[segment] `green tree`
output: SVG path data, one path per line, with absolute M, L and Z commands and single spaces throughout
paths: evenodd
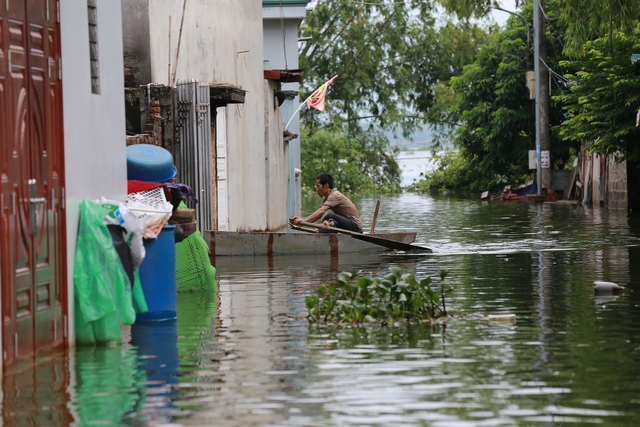
M 558 3 L 558 11 L 561 18 L 566 24 L 567 29 L 565 36 L 566 41 L 565 48 L 566 53 L 574 55 L 581 55 L 587 52 L 584 46 L 587 41 L 602 37 L 611 39 L 614 32 L 621 32 L 628 35 L 633 34 L 640 17 L 640 0 L 591 0 L 587 1 L 581 0 L 565 0 Z
M 566 116 L 559 133 L 564 140 L 579 143 L 583 141 L 593 142 L 590 146 L 590 151 L 604 154 L 620 152 L 629 160 L 640 161 L 640 148 L 636 145 L 640 134 L 636 125 L 636 113 L 640 107 L 640 65 L 631 63 L 630 57 L 632 53 L 640 52 L 640 27 L 631 37 L 620 32 L 612 34 L 612 38 L 605 37 L 585 43 L 583 50 L 584 55 L 572 61 L 566 60 L 561 63 L 571 71 L 566 77 L 572 81 L 571 91 L 555 98 L 564 105 Z
M 515 185 L 523 182 L 530 173 L 528 166 L 528 151 L 535 148 L 535 124 L 534 103 L 525 84 L 525 72 L 533 69 L 533 58 L 531 46 L 526 45 L 527 29 L 521 19 L 513 17 L 509 19 L 507 27 L 481 49 L 475 61 L 464 68 L 462 75 L 451 78 L 451 86 L 457 98 L 452 110 L 452 115 L 459 124 L 455 132 L 454 144 L 459 148 L 457 155 L 465 160 L 457 160 L 449 155 L 441 166 L 441 170 L 430 175 L 431 183 L 423 184 L 423 187 L 460 191 L 464 190 L 477 191 L 501 189 L 505 184 Z M 551 142 L 552 157 L 556 168 L 561 168 L 577 145 L 554 136 Z M 553 69 L 558 69 L 558 60 L 562 60 L 560 43 L 554 34 L 562 34 L 562 29 L 551 27 L 547 37 L 548 51 L 554 54 L 549 58 L 548 65 Z M 552 129 L 561 123 L 562 116 L 560 107 L 554 103 L 550 109 L 550 122 Z M 522 12 L 527 20 L 531 22 L 532 8 L 528 7 Z M 452 168 L 456 173 L 443 173 L 443 168 Z M 563 80 L 557 76 L 556 84 L 562 85 Z
M 397 152 L 392 149 L 389 155 L 386 137 L 381 134 L 371 135 L 367 138 L 354 138 L 325 129 L 320 129 L 311 134 L 308 129 L 303 128 L 301 132 L 301 162 L 304 168 L 302 183 L 305 192 L 312 193 L 315 188 L 315 177 L 322 173 L 330 173 L 333 177 L 336 185 L 345 193 L 352 193 L 356 191 L 373 193 L 382 192 L 395 192 L 400 191 L 400 169 L 394 157 Z M 369 146 L 363 146 L 364 140 Z M 361 173 L 364 169 L 368 173 Z
M 346 141 L 361 150 L 357 165 L 360 169 L 351 171 L 369 178 L 353 177 L 348 180 L 359 186 L 363 181 L 373 183 L 376 189 L 398 188 L 400 172 L 393 151 L 384 137 L 385 132 L 400 130 L 406 135 L 429 120 L 440 124 L 448 109 L 435 101 L 435 95 L 440 92 L 446 93 L 441 83 L 462 71 L 462 66 L 472 60 L 486 36 L 478 27 L 470 24 L 459 26 L 448 24 L 441 25 L 434 19 L 436 1 L 421 1 L 388 3 L 356 2 L 345 0 L 323 0 L 303 21 L 301 35 L 313 39 L 300 51 L 300 65 L 305 71 L 305 82 L 300 89 L 302 100 L 336 73 L 340 77 L 329 87 L 324 112 L 312 110 L 304 112 L 301 125 L 305 129 L 302 138 L 311 138 L 319 131 L 324 131 L 318 138 L 321 142 L 331 140 Z M 319 148 L 332 158 L 350 162 L 341 151 L 329 152 L 331 145 Z M 303 149 L 302 166 L 306 176 L 313 175 L 309 173 L 311 157 Z

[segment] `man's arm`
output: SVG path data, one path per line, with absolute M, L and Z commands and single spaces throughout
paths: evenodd
M 308 222 L 312 223 L 316 221 L 321 218 L 326 211 L 329 210 L 329 207 L 323 205 L 310 215 L 304 219 L 300 217 L 296 216 L 295 216 L 291 218 L 291 222 L 295 225 L 297 225 L 301 222 Z

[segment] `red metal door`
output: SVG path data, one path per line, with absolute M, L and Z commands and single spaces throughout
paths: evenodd
M 4 12 L 0 19 L 0 62 L 0 85 L 2 92 L 4 131 L 2 135 L 0 166 L 2 186 L 2 216 L 0 250 L 2 265 L 3 359 L 6 366 L 14 360 L 32 357 L 40 351 L 65 345 L 66 311 L 65 237 L 63 209 L 63 145 L 58 2 L 54 0 L 5 0 L 0 7 Z

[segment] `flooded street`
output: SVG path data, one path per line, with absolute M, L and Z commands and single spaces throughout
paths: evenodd
M 586 425 L 635 426 L 640 416 L 640 262 L 640 217 L 563 203 L 528 204 L 484 202 L 476 199 L 406 194 L 382 197 L 376 231 L 417 230 L 417 243 L 432 248 L 434 254 L 406 255 L 391 252 L 381 255 L 250 257 L 217 257 L 218 295 L 178 295 L 177 321 L 132 326 L 130 344 L 103 349 L 80 349 L 68 355 L 58 353 L 39 360 L 37 365 L 18 366 L 3 378 L 3 424 L 21 426 L 387 426 L 533 426 Z M 447 299 L 447 310 L 455 316 L 436 326 L 402 324 L 338 329 L 307 324 L 304 298 L 345 270 L 380 277 L 396 266 L 421 278 L 432 276 L 437 284 L 440 271 L 447 269 L 452 290 Z M 366 229 L 371 223 L 377 197 L 353 198 L 361 210 Z M 626 288 L 620 294 L 597 295 L 593 289 L 593 281 L 612 281 Z M 515 321 L 488 321 L 483 314 L 515 314 Z M 305 212 L 311 212 L 321 200 L 316 197 L 305 201 Z

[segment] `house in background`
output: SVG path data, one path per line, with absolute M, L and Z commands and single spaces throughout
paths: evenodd
M 43 352 L 73 344 L 73 271 L 80 201 L 103 197 L 125 201 L 127 192 L 126 152 L 123 138 L 125 127 L 123 84 L 122 22 L 120 1 L 75 0 L 34 0 L 29 2 L 13 1 L 0 2 L 0 184 L 0 255 L 2 299 L 2 355 L 4 368 L 19 360 L 30 359 Z
M 201 0 L 179 1 L 123 0 L 124 63 L 131 71 L 138 86 L 153 85 L 177 86 L 179 109 L 201 112 L 208 109 L 208 114 L 198 116 L 199 129 L 192 133 L 202 134 L 211 129 L 195 146 L 209 145 L 206 150 L 194 156 L 184 149 L 191 134 L 181 133 L 189 123 L 181 121 L 179 110 L 175 122 L 179 135 L 175 156 L 178 167 L 178 179 L 195 189 L 201 209 L 198 220 L 203 229 L 234 231 L 277 230 L 286 228 L 288 216 L 286 209 L 290 148 L 283 140 L 282 108 L 278 98 L 281 94 L 281 78 L 264 78 L 263 10 L 260 2 L 212 2 Z M 184 100 L 180 97 L 189 93 L 182 85 L 194 81 L 210 90 L 208 99 Z M 212 170 L 211 177 L 200 180 Z M 210 119 L 210 125 L 200 124 Z
M 282 90 L 285 101 L 282 106 L 282 111 L 285 124 L 289 123 L 286 129 L 286 135 L 293 139 L 288 140 L 289 152 L 287 213 L 288 217 L 301 214 L 301 178 L 300 141 L 299 136 L 300 124 L 299 115 L 292 116 L 297 110 L 300 105 L 299 88 L 302 77 L 302 70 L 299 70 L 298 53 L 298 38 L 300 22 L 306 17 L 308 0 L 263 0 L 263 22 L 265 66 L 265 76 L 278 76 L 282 82 Z

